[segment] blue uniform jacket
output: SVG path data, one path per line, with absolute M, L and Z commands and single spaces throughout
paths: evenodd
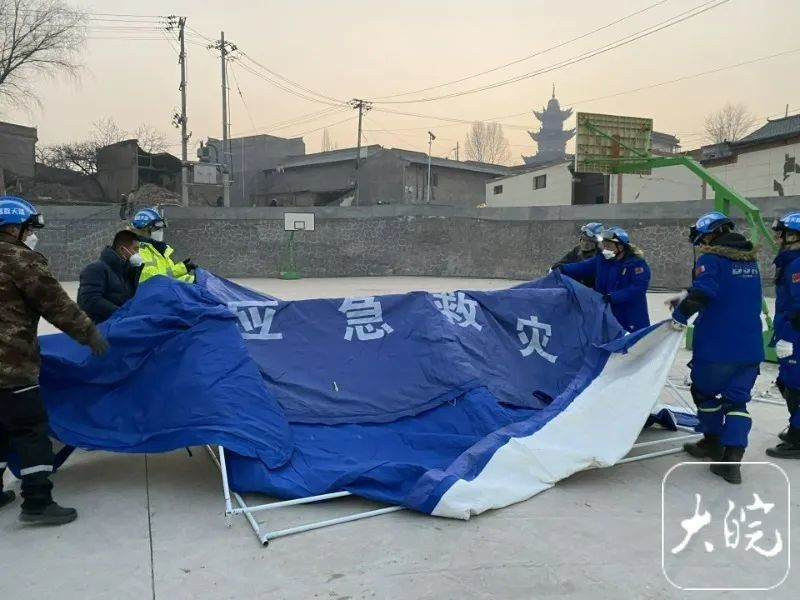
M 693 362 L 757 363 L 764 360 L 763 340 L 761 314 L 762 306 L 762 291 L 759 266 L 756 260 L 757 253 L 752 244 L 738 233 L 728 233 L 717 239 L 713 245 L 698 247 L 699 257 L 696 261 L 692 285 L 688 290 L 690 296 L 678 306 L 673 315 L 675 319 L 685 323 L 691 315 L 699 310 L 699 314 L 694 324 L 693 349 Z
M 774 341 L 781 340 L 789 341 L 796 345 L 800 345 L 800 249 L 780 252 L 775 258 L 774 263 L 776 267 L 776 295 L 774 328 L 775 332 Z M 795 348 L 796 353 L 800 348 Z
M 559 269 L 566 275 L 578 281 L 594 276 L 594 290 L 603 295 L 610 304 L 614 316 L 626 331 L 631 332 L 650 326 L 646 295 L 651 276 L 649 267 L 638 249 L 631 248 L 622 260 L 607 260 L 600 254 L 590 259 L 581 262 L 562 265 Z

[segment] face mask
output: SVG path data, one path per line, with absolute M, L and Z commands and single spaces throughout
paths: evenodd
M 607 260 L 611 260 L 615 258 L 617 256 L 616 255 L 612 250 L 604 249 L 603 248 L 602 253 L 603 257 Z
M 151 235 L 151 237 L 154 241 L 161 242 L 163 241 L 164 237 L 164 230 L 162 229 L 157 229 L 159 230 L 154 230 Z
M 30 234 L 24 242 L 24 244 L 27 246 L 32 250 L 35 250 L 35 248 L 38 242 L 38 238 L 34 233 Z
M 144 264 L 144 260 L 142 256 L 138 253 L 134 253 L 129 257 L 128 261 L 130 265 L 136 268 L 140 267 Z

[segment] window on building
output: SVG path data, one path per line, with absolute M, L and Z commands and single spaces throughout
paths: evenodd
M 499 195 L 503 193 L 503 185 L 496 185 L 495 187 L 494 185 L 493 191 L 494 195 Z
M 546 174 L 537 176 L 533 178 L 533 189 L 536 190 L 546 188 Z

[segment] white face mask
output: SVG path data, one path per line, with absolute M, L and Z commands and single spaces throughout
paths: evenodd
M 612 250 L 604 249 L 603 248 L 602 253 L 603 257 L 607 260 L 611 260 L 615 258 L 617 256 L 616 255 Z
M 144 263 L 144 259 L 139 253 L 135 253 L 129 257 L 128 261 L 130 265 L 136 268 L 141 267 Z
M 151 239 L 158 242 L 162 242 L 164 238 L 164 230 L 162 229 L 158 229 L 153 231 L 151 235 Z
M 25 239 L 24 244 L 27 246 L 32 250 L 35 250 L 35 248 L 38 242 L 38 238 L 35 233 L 32 233 Z

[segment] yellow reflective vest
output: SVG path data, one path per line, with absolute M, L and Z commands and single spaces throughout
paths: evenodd
M 143 257 L 144 263 L 140 276 L 139 281 L 141 283 L 152 277 L 159 275 L 167 276 L 182 281 L 192 284 L 195 280 L 194 274 L 188 272 L 186 265 L 181 262 L 175 264 L 171 258 L 174 250 L 171 246 L 167 245 L 163 254 L 157 250 L 155 246 L 148 242 L 140 240 L 139 254 Z

